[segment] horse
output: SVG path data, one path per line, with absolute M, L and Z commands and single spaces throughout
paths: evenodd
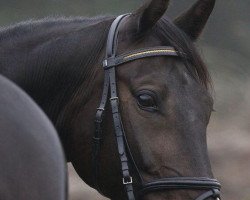
M 1 162 L 0 167 L 0 198 L 6 200 L 25 200 L 29 199 L 44 200 L 67 200 L 67 181 L 65 159 L 61 145 L 57 134 L 52 124 L 41 110 L 28 95 L 12 82 L 0 75 L 0 142 L 1 140 L 0 149 Z
M 215 0 L 199 0 L 186 11 L 174 20 L 168 18 L 166 12 L 170 0 L 151 0 L 145 3 L 131 14 L 118 17 L 112 16 L 102 16 L 91 18 L 78 17 L 68 18 L 49 18 L 24 22 L 4 28 L 0 32 L 0 73 L 14 82 L 29 94 L 47 115 L 55 126 L 61 140 L 68 162 L 71 162 L 82 180 L 105 196 L 113 200 L 138 199 L 148 200 L 179 199 L 219 199 L 220 184 L 213 177 L 208 154 L 206 138 L 206 130 L 213 107 L 213 99 L 211 93 L 211 80 L 206 66 L 195 48 L 195 44 L 203 30 L 215 4 Z M 106 100 L 110 96 L 111 106 Z

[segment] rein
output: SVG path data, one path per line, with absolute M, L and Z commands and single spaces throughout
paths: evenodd
M 104 86 L 101 101 L 96 113 L 95 122 L 95 131 L 93 139 L 93 154 L 92 158 L 93 170 L 93 179 L 95 184 L 95 188 L 100 192 L 100 190 L 97 179 L 98 179 L 99 167 L 99 157 L 102 135 L 102 123 L 107 102 L 109 97 L 110 103 L 112 110 L 113 121 L 121 167 L 122 181 L 128 200 L 132 200 L 139 199 L 144 195 L 151 192 L 173 189 L 209 190 L 195 199 L 197 200 L 204 200 L 211 197 L 217 200 L 220 200 L 220 191 L 221 185 L 217 180 L 205 177 L 178 177 L 158 179 L 154 181 L 145 183 L 141 175 L 131 152 L 123 127 L 121 116 L 119 110 L 119 98 L 117 92 L 116 73 L 116 67 L 122 64 L 148 57 L 171 56 L 185 56 L 185 54 L 181 52 L 177 52 L 173 47 L 167 46 L 162 46 L 136 50 L 126 54 L 117 55 L 118 35 L 120 25 L 123 19 L 130 15 L 126 14 L 117 17 L 112 24 L 108 35 L 106 51 L 106 58 L 103 62 L 103 67 L 105 75 L 104 78 Z M 134 190 L 133 179 L 130 172 L 131 165 L 133 166 L 140 180 L 140 186 L 138 191 L 136 191 L 136 196 Z

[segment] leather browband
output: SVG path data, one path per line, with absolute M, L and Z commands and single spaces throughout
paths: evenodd
M 185 54 L 181 52 L 177 52 L 173 47 L 167 46 L 158 46 L 160 47 L 155 47 L 140 49 L 136 50 L 126 54 L 122 54 L 118 56 L 114 57 L 110 57 L 104 60 L 103 63 L 103 67 L 105 70 L 110 68 L 113 67 L 118 66 L 125 63 L 140 59 L 148 57 L 170 56 L 174 56 L 177 57 L 181 55 L 183 57 L 185 57 Z

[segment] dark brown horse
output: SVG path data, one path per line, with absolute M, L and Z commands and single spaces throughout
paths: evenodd
M 56 132 L 54 128 L 48 119 L 38 106 L 34 103 L 30 97 L 13 83 L 0 75 L 0 155 L 1 159 L 0 168 L 0 199 L 5 200 L 67 200 L 67 181 L 65 160 L 60 142 Z
M 206 129 L 213 106 L 213 101 L 209 92 L 210 79 L 207 69 L 195 49 L 194 44 L 203 29 L 214 6 L 215 0 L 198 0 L 193 6 L 174 21 L 169 20 L 165 13 L 168 6 L 168 0 L 151 0 L 129 16 L 123 21 L 119 36 L 118 54 L 141 48 L 160 46 L 171 46 L 179 52 L 183 52 L 186 56 L 182 58 L 178 57 L 158 57 L 141 59 L 125 64 L 117 69 L 117 75 L 121 114 L 129 145 L 134 158 L 145 181 L 149 181 L 165 177 L 213 177 L 207 152 Z M 95 129 L 94 125 L 95 113 L 101 97 L 104 75 L 101 64 L 105 56 L 105 50 L 108 31 L 115 17 L 50 19 L 25 22 L 3 29 L 0 33 L 0 72 L 23 88 L 37 103 L 45 112 L 56 127 L 64 147 L 67 158 L 74 166 L 79 175 L 85 182 L 94 187 L 92 176 L 92 139 Z M 101 192 L 113 200 L 127 199 L 122 187 L 119 159 L 113 129 L 111 112 L 109 106 L 105 114 L 99 164 L 100 172 L 98 178 Z M 160 200 L 165 199 L 193 199 L 205 191 L 199 190 L 165 190 L 144 195 L 144 199 Z M 135 174 L 135 188 L 138 180 Z

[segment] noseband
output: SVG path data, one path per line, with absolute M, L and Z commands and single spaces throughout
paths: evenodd
M 100 191 L 98 185 L 97 181 L 99 169 L 99 155 L 102 136 L 102 124 L 104 113 L 109 95 L 109 89 L 110 91 L 110 103 L 112 110 L 113 121 L 118 151 L 120 159 L 121 167 L 122 180 L 127 197 L 128 200 L 134 200 L 139 198 L 147 193 L 158 191 L 174 189 L 209 190 L 195 199 L 197 200 L 204 200 L 211 197 L 217 200 L 220 200 L 220 191 L 221 185 L 217 180 L 203 177 L 183 177 L 165 178 L 145 183 L 140 173 L 129 147 L 123 127 L 121 117 L 119 110 L 119 98 L 117 93 L 117 89 L 115 67 L 128 62 L 147 57 L 166 56 L 185 56 L 185 54 L 181 52 L 177 52 L 173 47 L 167 46 L 163 46 L 145 49 L 139 49 L 130 53 L 117 56 L 117 46 L 119 27 L 122 20 L 128 16 L 128 13 L 117 17 L 112 24 L 109 33 L 107 42 L 106 57 L 103 63 L 103 67 L 105 72 L 103 93 L 99 107 L 97 110 L 95 121 L 95 133 L 93 139 L 93 176 L 96 189 Z M 135 196 L 133 183 L 133 179 L 130 173 L 130 167 L 133 166 L 140 180 L 140 187 Z

